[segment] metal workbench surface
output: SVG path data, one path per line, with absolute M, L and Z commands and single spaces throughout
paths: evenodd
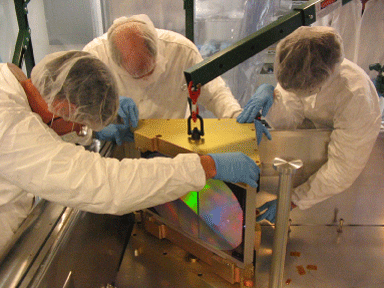
M 286 287 L 299 288 L 371 288 L 384 287 L 384 252 L 383 248 L 384 238 L 384 227 L 378 226 L 343 226 L 340 233 L 339 226 L 310 225 L 308 226 L 291 226 L 289 235 L 285 265 L 284 280 Z M 115 284 L 117 288 L 155 287 L 160 288 L 170 287 L 177 288 L 239 288 L 241 284 L 237 283 L 232 285 L 210 272 L 208 266 L 199 260 L 193 261 L 188 258 L 189 254 L 165 239 L 160 240 L 148 233 L 140 229 L 136 229 L 126 250 Z M 256 270 L 257 274 L 255 287 L 260 288 L 268 287 L 272 251 L 273 235 L 274 227 L 266 225 L 262 227 L 262 242 L 256 258 Z
M 285 286 L 295 288 L 373 288 L 384 287 L 384 252 L 383 248 L 384 238 L 384 227 L 378 226 L 343 226 L 340 233 L 338 226 L 322 226 L 292 226 L 289 235 L 285 265 L 284 278 Z M 261 288 L 268 287 L 270 261 L 272 252 L 273 232 L 273 226 L 262 226 L 262 245 L 257 257 L 256 265 L 258 280 L 256 287 Z
M 382 172 L 384 168 L 384 130 L 379 135 L 368 163 L 362 173 L 351 187 L 346 191 L 322 202 L 307 210 L 294 209 L 291 213 L 291 224 L 287 246 L 283 279 L 286 287 L 343 288 L 363 288 L 384 287 L 384 222 L 382 204 L 384 200 L 384 181 L 382 181 Z M 127 247 L 117 279 L 116 284 L 117 288 L 132 287 L 240 287 L 239 283 L 231 285 L 212 275 L 204 264 L 199 261 L 191 263 L 186 260 L 185 252 L 165 239 L 160 240 L 148 233 L 137 233 Z M 262 223 L 261 245 L 256 258 L 256 287 L 261 288 L 268 287 L 272 250 L 274 227 L 269 225 Z M 261 204 L 275 195 L 262 190 L 257 196 L 257 205 Z M 261 186 L 269 187 L 270 180 L 261 177 Z M 297 141 L 298 145 L 307 145 L 301 141 Z M 311 150 L 312 156 L 315 151 Z

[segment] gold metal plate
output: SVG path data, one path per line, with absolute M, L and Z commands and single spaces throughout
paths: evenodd
M 194 152 L 200 154 L 234 152 L 241 152 L 245 154 L 255 161 L 259 166 L 260 160 L 256 138 L 255 128 L 253 123 L 241 124 L 234 119 L 204 119 L 204 130 L 205 134 L 201 139 L 196 141 L 191 139 L 190 135 L 187 134 L 187 119 L 148 119 L 144 120 L 140 120 L 138 127 L 135 131 L 135 144 L 138 149 L 143 152 L 148 151 L 157 151 L 163 154 L 173 157 L 180 153 Z

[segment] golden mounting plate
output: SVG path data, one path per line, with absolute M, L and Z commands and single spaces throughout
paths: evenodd
M 190 136 L 187 132 L 187 119 L 147 119 L 145 120 L 140 120 L 138 127 L 135 131 L 135 144 L 138 149 L 143 152 L 148 151 L 156 151 L 169 156 L 173 157 L 180 153 L 194 152 L 200 154 L 234 152 L 242 152 L 254 160 L 260 166 L 260 160 L 256 137 L 255 129 L 253 123 L 240 124 L 234 119 L 204 119 L 204 131 L 205 135 L 199 140 L 192 140 Z

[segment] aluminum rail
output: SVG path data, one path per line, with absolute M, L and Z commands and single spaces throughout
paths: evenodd
M 2 255 L 0 261 L 0 287 L 17 287 L 31 268 L 36 259 L 42 253 L 41 249 L 52 235 L 58 236 L 64 224 L 71 215 L 72 209 L 43 200 L 41 200 L 34 208 L 14 235 L 13 240 Z M 42 252 L 47 253 L 47 251 Z

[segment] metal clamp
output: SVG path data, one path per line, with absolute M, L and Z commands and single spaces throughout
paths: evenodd
M 202 117 L 200 115 L 196 114 L 195 116 L 200 122 L 200 131 L 196 126 L 192 131 L 192 124 L 191 122 L 193 119 L 192 115 L 188 117 L 187 123 L 188 125 L 188 135 L 191 135 L 192 140 L 200 140 L 200 136 L 204 136 L 204 126 Z

